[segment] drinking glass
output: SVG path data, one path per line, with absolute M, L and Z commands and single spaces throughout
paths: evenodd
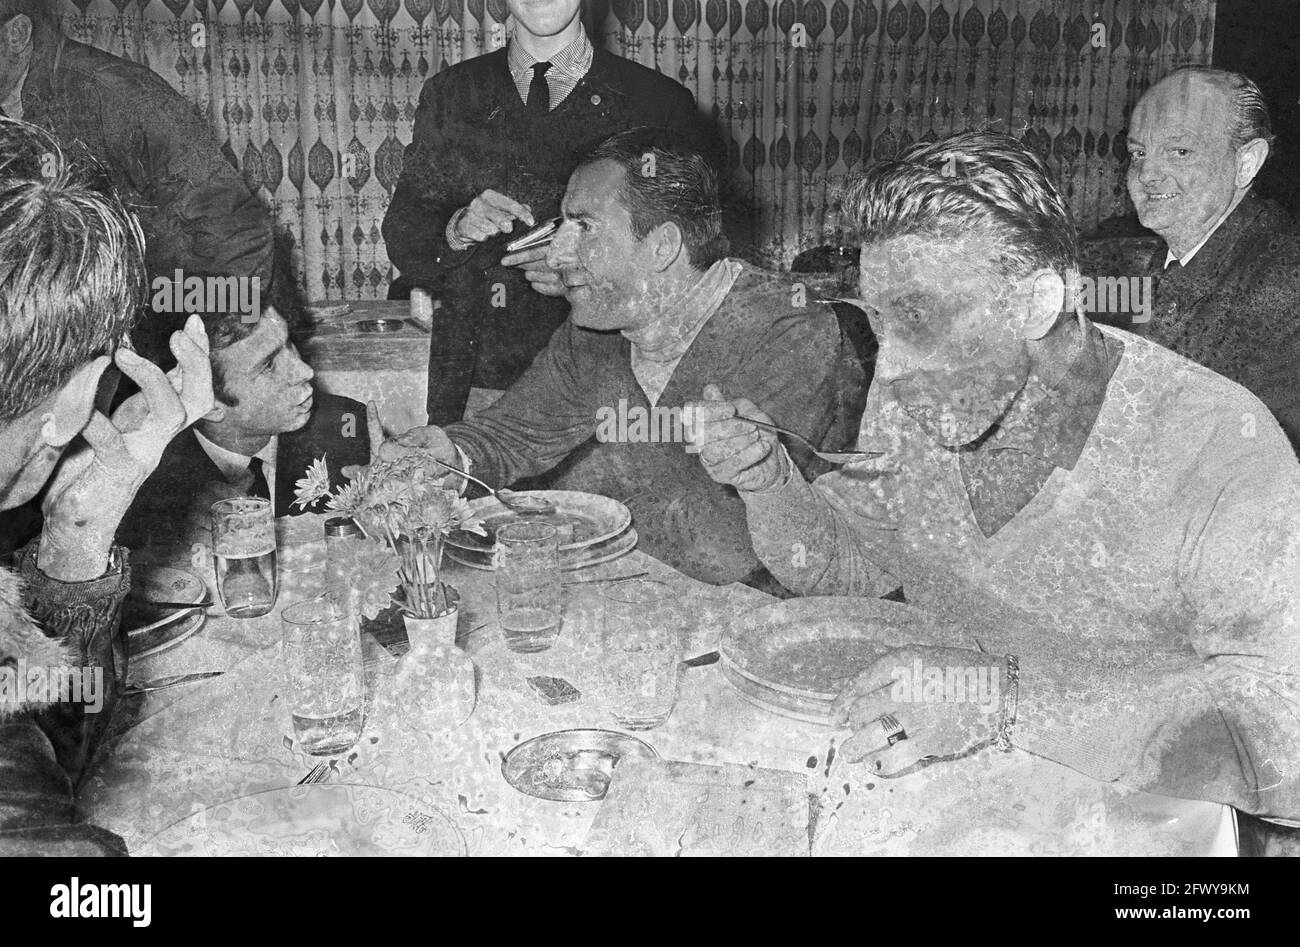
M 281 614 L 286 681 L 295 736 L 305 752 L 314 755 L 330 755 L 346 751 L 360 739 L 363 722 L 363 693 L 362 658 L 358 622 L 349 610 L 346 596 L 333 591 L 314 599 L 286 607 Z
M 253 618 L 267 614 L 274 607 L 278 590 L 276 534 L 270 501 L 262 498 L 237 497 L 219 501 L 211 506 L 213 555 L 217 590 L 227 615 L 240 619 Z
M 500 622 L 508 648 L 514 652 L 529 653 L 548 649 L 558 636 L 562 622 L 562 591 L 559 566 L 559 535 L 554 525 L 538 522 L 514 522 L 501 527 L 497 533 L 496 562 L 496 583 Z
M 606 668 L 607 694 L 612 714 L 621 726 L 631 730 L 646 730 L 659 726 L 669 718 L 677 699 L 678 675 L 686 617 L 672 588 L 665 583 L 651 580 L 633 580 L 609 585 L 604 592 L 604 623 L 602 639 Z

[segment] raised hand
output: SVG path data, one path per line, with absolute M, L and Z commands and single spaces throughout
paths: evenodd
M 213 399 L 208 341 L 201 320 L 196 314 L 170 339 L 170 346 L 178 364 L 168 374 L 130 350 L 119 348 L 114 357 L 117 366 L 141 389 L 115 411 L 111 420 L 96 410 L 81 433 L 85 445 L 65 456 L 49 485 L 43 505 L 45 519 L 37 564 L 48 576 L 65 581 L 85 581 L 103 574 L 118 526 L 145 480 L 153 473 L 172 438 L 213 409 Z
M 480 243 L 502 233 L 512 232 L 515 220 L 521 220 L 531 227 L 535 225 L 535 220 L 529 207 L 488 188 L 481 193 L 463 210 L 453 229 L 454 235 L 469 243 Z

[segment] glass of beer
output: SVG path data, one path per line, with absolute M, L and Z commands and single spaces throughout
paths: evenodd
M 548 523 L 523 521 L 510 523 L 498 529 L 495 559 L 499 618 L 507 647 L 516 652 L 529 653 L 549 649 L 558 636 L 562 622 L 562 591 L 559 566 L 559 536 L 556 528 Z
M 651 580 L 634 580 L 609 585 L 603 593 L 604 607 L 603 647 L 609 708 L 616 721 L 628 730 L 646 730 L 659 726 L 669 718 L 677 700 L 679 664 L 686 616 L 671 587 L 664 583 Z
M 304 751 L 312 755 L 330 755 L 346 751 L 360 739 L 363 725 L 363 697 L 362 656 L 358 622 L 350 612 L 346 596 L 332 591 L 314 599 L 286 607 L 281 614 L 286 682 L 295 737 Z
M 219 501 L 211 506 L 213 554 L 217 591 L 227 615 L 240 619 L 255 618 L 269 613 L 275 605 L 278 589 L 276 534 L 270 501 L 262 498 L 237 497 Z

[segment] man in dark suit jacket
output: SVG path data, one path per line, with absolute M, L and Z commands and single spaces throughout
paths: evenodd
M 566 183 L 586 150 L 615 132 L 646 125 L 672 128 L 692 139 L 718 171 L 722 162 L 722 146 L 687 90 L 666 76 L 592 46 L 579 19 L 580 0 L 557 0 L 544 4 L 507 1 L 518 27 L 508 47 L 461 63 L 431 78 L 422 90 L 411 143 L 383 228 L 389 256 L 406 283 L 442 294 L 443 307 L 435 312 L 429 370 L 428 407 L 431 423 L 444 424 L 461 419 L 471 387 L 502 389 L 516 381 L 566 317 L 569 309 L 558 278 L 545 262 L 545 249 L 507 255 L 506 244 L 535 224 L 557 216 Z
M 351 399 L 312 391 L 313 372 L 299 357 L 289 338 L 286 323 L 274 310 L 267 310 L 256 324 L 244 323 L 237 315 L 208 320 L 215 405 L 213 411 L 170 444 L 157 469 L 143 487 L 123 522 L 121 543 L 163 559 L 185 552 L 207 527 L 210 504 L 230 496 L 251 495 L 269 498 L 276 517 L 323 511 L 324 500 L 304 510 L 293 506 L 295 485 L 314 461 L 324 456 L 332 489 L 343 483 L 342 467 L 368 464 L 370 448 L 366 407 Z
M 1250 192 L 1255 177 L 1268 155 L 1272 136 L 1268 113 L 1257 86 L 1243 75 L 1202 68 L 1179 69 L 1148 90 L 1135 108 L 1128 140 L 1131 162 L 1127 183 L 1141 222 L 1164 239 L 1145 274 L 1154 280 L 1155 302 L 1148 322 L 1125 326 L 1251 389 L 1275 415 L 1294 446 L 1300 449 L 1300 234 L 1292 217 L 1279 205 Z M 1254 420 L 1243 417 L 1242 437 L 1254 437 Z

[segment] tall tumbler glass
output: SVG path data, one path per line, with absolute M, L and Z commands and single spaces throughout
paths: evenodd
M 659 726 L 669 718 L 677 700 L 679 664 L 686 617 L 676 594 L 668 584 L 651 580 L 634 580 L 609 585 L 603 593 L 605 612 L 602 638 L 609 707 L 616 721 L 629 730 L 646 730 Z
M 507 646 L 514 652 L 529 653 L 549 649 L 558 636 L 562 622 L 562 590 L 559 565 L 559 538 L 557 529 L 548 523 L 523 521 L 510 523 L 498 529 L 495 562 L 499 617 Z
M 227 615 L 240 619 L 253 618 L 267 614 L 274 606 L 278 591 L 276 535 L 270 500 L 260 498 L 237 497 L 219 501 L 211 506 L 213 554 L 217 590 Z
M 333 755 L 347 750 L 360 739 L 363 723 L 363 691 L 362 658 L 358 621 L 350 612 L 346 596 L 335 591 L 311 600 L 286 607 L 281 614 L 286 681 L 295 736 L 304 751 L 313 755 Z

